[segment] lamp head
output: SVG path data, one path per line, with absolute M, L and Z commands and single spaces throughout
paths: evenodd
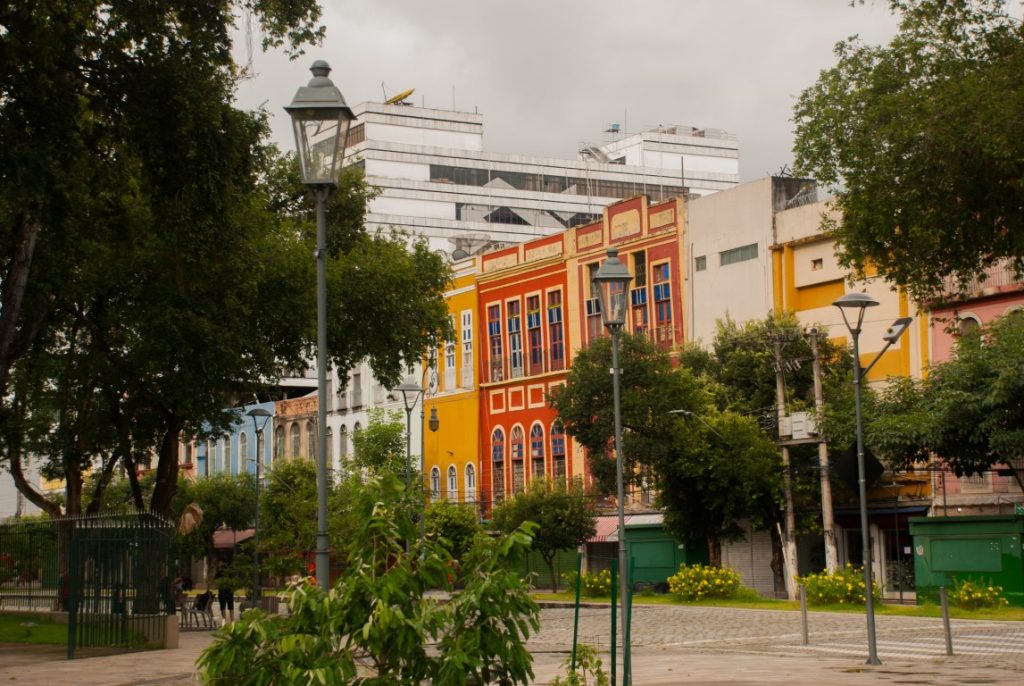
M 325 61 L 317 60 L 310 69 L 314 76 L 307 85 L 299 88 L 292 102 L 285 108 L 292 120 L 303 184 L 316 186 L 336 186 L 350 126 L 355 117 L 341 93 L 328 77 L 331 69 Z
M 432 432 L 438 431 L 440 422 L 438 416 L 436 407 L 431 407 L 430 414 L 428 422 L 429 428 Z
M 618 257 L 618 249 L 610 246 L 607 251 L 607 258 L 592 278 L 599 286 L 601 297 L 601 313 L 604 324 L 609 330 L 618 330 L 624 325 L 626 317 L 626 294 L 628 286 L 633 277 L 626 266 Z
M 407 410 L 411 410 L 425 390 L 421 387 L 413 382 L 406 381 L 392 390 L 401 393 L 404 405 Z
M 883 336 L 883 340 L 891 344 L 895 343 L 903 334 L 908 328 L 913 319 L 910 317 L 903 317 L 898 319 L 891 325 Z

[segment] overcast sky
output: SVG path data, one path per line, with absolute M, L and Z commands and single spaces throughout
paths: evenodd
M 350 104 L 383 100 L 382 82 L 390 95 L 415 87 L 412 104 L 480 112 L 484 117 L 485 148 L 492 150 L 574 159 L 580 142 L 602 143 L 607 125 L 616 123 L 632 132 L 662 123 L 724 129 L 739 136 L 741 178 L 750 181 L 792 163 L 792 107 L 797 95 L 814 82 L 820 70 L 834 64 L 833 44 L 855 33 L 869 43 L 886 43 L 897 28 L 884 0 L 850 8 L 848 0 L 634 0 L 630 3 L 596 0 L 324 0 L 327 40 L 292 63 L 283 53 L 261 53 L 258 34 L 253 37 L 252 73 L 238 92 L 241 107 L 265 106 L 272 115 L 273 138 L 287 150 L 294 145 L 283 107 L 309 77 L 308 66 L 315 59 L 326 59 L 334 70 L 331 76 Z M 235 55 L 243 64 L 250 59 L 241 30 Z

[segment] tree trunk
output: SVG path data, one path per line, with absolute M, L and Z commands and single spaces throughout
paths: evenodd
M 49 500 L 29 483 L 23 474 L 20 449 L 20 445 L 8 445 L 8 466 L 18 491 L 24 495 L 27 500 L 48 514 L 52 518 L 60 517 L 62 513 L 59 505 Z
M 543 559 L 548 567 L 552 589 L 552 593 L 557 593 L 558 589 L 554 563 L 555 555 L 549 555 L 541 553 Z
M 150 505 L 151 510 L 166 517 L 171 517 L 171 504 L 177 489 L 177 480 L 179 468 L 178 461 L 178 450 L 180 437 L 182 429 L 182 423 L 177 417 L 171 416 L 168 420 L 160 448 L 156 479 Z
M 708 534 L 706 539 L 708 548 L 709 565 L 716 568 L 720 568 L 722 560 L 721 545 L 721 540 L 716 534 Z
M 39 226 L 26 212 L 21 218 L 15 239 L 15 250 L 7 273 L 2 277 L 2 300 L 0 300 L 0 398 L 5 394 L 11 368 L 22 350 L 26 348 L 29 342 L 25 336 L 34 337 L 35 332 L 23 326 L 22 310 L 37 239 L 39 232 Z

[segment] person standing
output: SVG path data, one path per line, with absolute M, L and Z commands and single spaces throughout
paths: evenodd
M 218 566 L 215 578 L 217 589 L 218 605 L 220 609 L 222 626 L 229 621 L 234 622 L 234 579 L 222 561 Z

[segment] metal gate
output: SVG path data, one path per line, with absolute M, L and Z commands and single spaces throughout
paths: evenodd
M 60 592 L 67 597 L 68 621 L 67 656 L 72 660 L 77 649 L 100 647 L 135 649 L 163 646 L 168 615 L 174 615 L 173 570 L 170 558 L 174 529 L 168 521 L 149 513 L 76 518 L 66 522 L 69 529 L 68 570 Z

